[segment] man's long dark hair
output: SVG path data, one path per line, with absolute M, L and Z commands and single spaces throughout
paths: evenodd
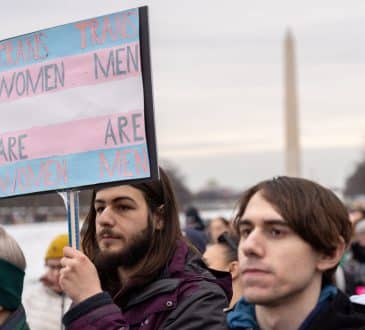
M 158 230 L 154 230 L 147 254 L 131 276 L 134 281 L 143 282 L 147 282 L 155 277 L 168 263 L 174 254 L 178 240 L 183 240 L 179 219 L 177 202 L 169 179 L 163 169 L 159 168 L 160 179 L 143 183 L 129 184 L 131 186 L 139 190 L 143 193 L 145 199 L 149 210 L 149 218 L 154 214 L 160 214 L 163 220 L 163 224 L 162 228 Z M 82 241 L 82 248 L 84 252 L 93 262 L 98 251 L 98 247 L 96 239 L 96 229 L 95 224 L 96 212 L 94 206 L 96 191 L 94 191 L 89 211 L 85 220 L 86 229 Z M 100 274 L 103 289 L 113 292 L 111 281 L 117 281 L 116 274 Z M 119 289 L 121 284 L 119 283 Z

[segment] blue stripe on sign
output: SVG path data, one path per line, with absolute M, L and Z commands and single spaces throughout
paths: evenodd
M 138 7 L 125 11 L 111 14 L 76 22 L 58 26 L 3 40 L 0 43 L 0 72 L 7 71 L 37 63 L 51 60 L 62 57 L 87 53 L 104 48 L 108 48 L 132 42 L 139 41 L 139 20 Z
M 75 188 L 94 184 L 145 178 L 150 177 L 150 171 L 147 146 L 144 142 L 143 144 L 118 148 L 92 151 L 62 156 L 49 157 L 27 161 L 22 161 L 12 164 L 0 166 L 0 197 L 8 197 L 22 194 Z

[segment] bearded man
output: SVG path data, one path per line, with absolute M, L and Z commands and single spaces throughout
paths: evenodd
M 166 329 L 226 329 L 224 310 L 231 298 L 231 281 L 229 273 L 212 272 L 207 268 L 194 248 L 183 237 L 179 224 L 177 205 L 171 185 L 164 171 L 160 168 L 160 179 L 142 183 L 114 186 L 95 191 L 89 213 L 85 221 L 87 228 L 82 241 L 83 253 L 69 247 L 65 247 L 60 280 L 63 290 L 73 299 L 73 306 L 66 314 L 63 319 L 67 329 Z

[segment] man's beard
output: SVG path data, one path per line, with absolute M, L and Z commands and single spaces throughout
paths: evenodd
M 100 271 L 115 271 L 117 267 L 121 267 L 125 269 L 129 269 L 138 264 L 146 255 L 150 246 L 152 238 L 152 224 L 148 220 L 148 225 L 146 229 L 135 235 L 129 239 L 129 243 L 118 251 L 112 252 L 98 250 L 95 257 L 94 262 L 96 268 Z

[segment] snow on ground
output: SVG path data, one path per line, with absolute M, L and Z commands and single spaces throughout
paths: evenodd
M 63 222 L 54 222 L 36 223 L 26 224 L 10 225 L 4 226 L 5 230 L 16 239 L 24 252 L 27 264 L 25 282 L 34 281 L 42 275 L 45 269 L 44 266 L 44 256 L 49 243 L 57 234 L 67 233 L 68 228 L 66 220 Z
M 57 234 L 67 233 L 68 228 L 67 221 L 61 222 L 53 222 L 37 223 L 9 225 L 4 226 L 5 230 L 14 237 L 21 247 L 25 255 L 27 263 L 25 282 L 27 283 L 36 281 L 44 272 L 44 256 L 49 243 Z M 205 219 L 210 219 L 216 216 L 224 216 L 228 218 L 232 218 L 232 210 L 213 210 L 209 211 L 202 211 L 201 216 Z M 180 219 L 183 219 L 182 214 Z

